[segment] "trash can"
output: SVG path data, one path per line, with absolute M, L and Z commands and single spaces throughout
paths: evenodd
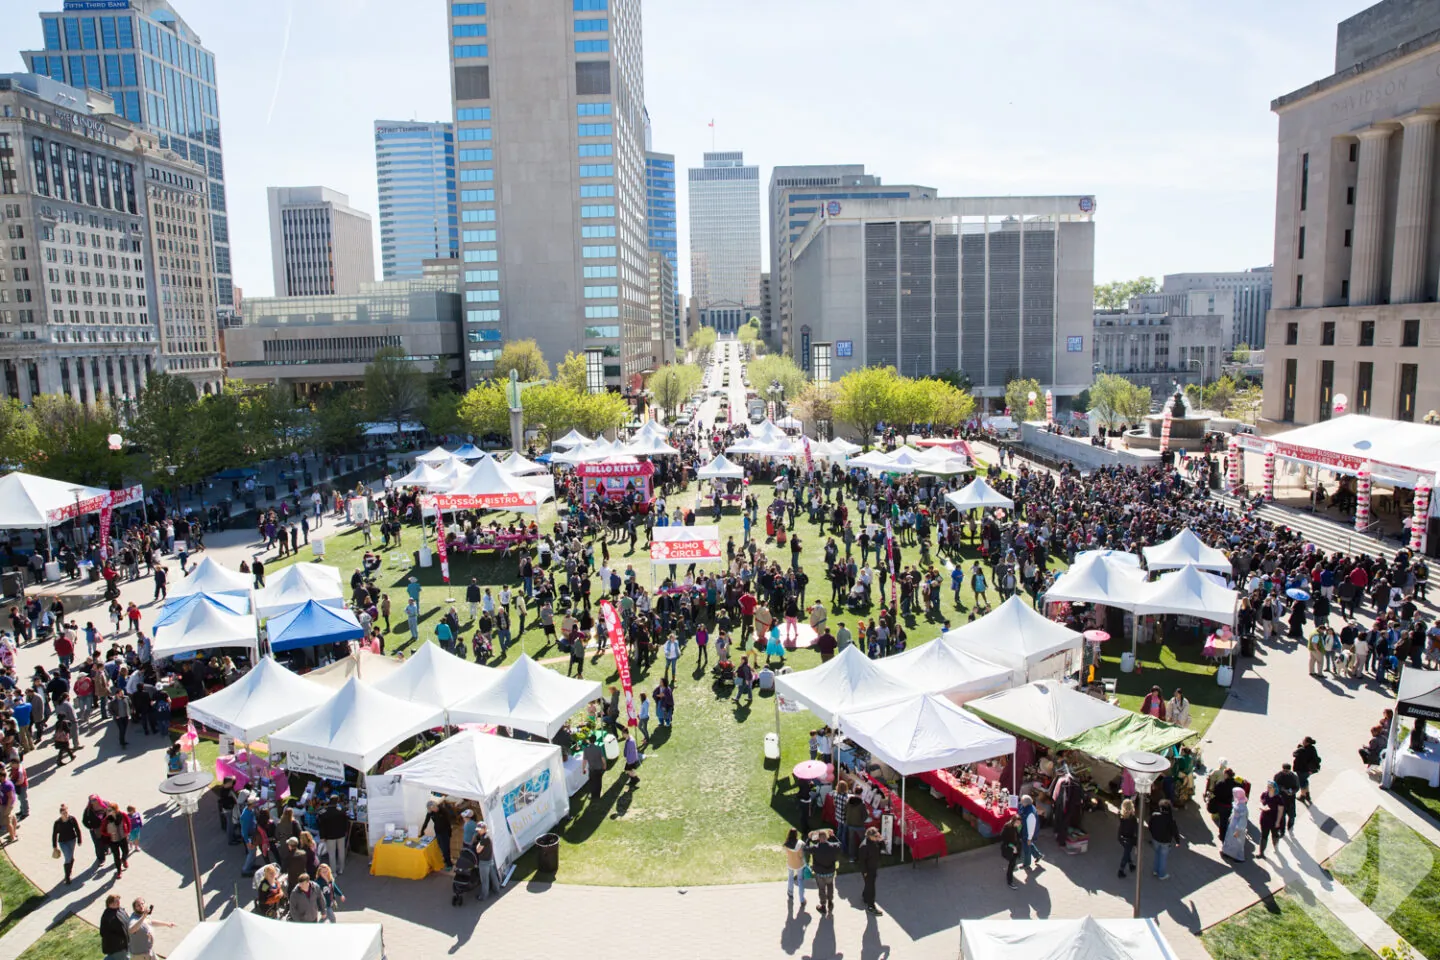
M 553 833 L 548 833 L 539 837 L 535 843 L 537 854 L 537 872 L 552 875 L 558 874 L 559 858 L 559 836 Z
M 276 499 L 276 488 L 274 484 L 266 484 L 264 488 L 265 495 L 265 499 L 272 501 Z

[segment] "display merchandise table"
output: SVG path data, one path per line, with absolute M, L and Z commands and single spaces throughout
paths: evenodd
M 444 869 L 444 857 L 438 845 L 432 837 L 416 839 L 412 838 L 404 841 L 384 840 L 376 847 L 371 861 L 370 872 L 372 876 L 382 876 L 421 880 L 430 874 Z
M 1406 741 L 1397 752 L 1394 776 L 1398 777 L 1423 779 L 1432 787 L 1440 787 L 1440 741 L 1433 739 L 1426 739 L 1424 752 L 1418 753 L 1410 749 Z
M 284 770 L 269 764 L 268 760 L 258 756 L 243 752 L 236 754 L 217 756 L 215 767 L 217 780 L 233 777 L 237 791 L 245 788 L 251 779 L 258 777 L 269 779 L 274 783 L 276 794 L 280 799 L 284 799 L 290 795 L 288 778 Z
M 976 791 L 968 789 L 946 770 L 938 770 L 919 774 L 917 778 L 932 788 L 951 807 L 959 807 L 964 813 L 964 817 L 983 837 L 990 838 L 997 836 L 1011 817 L 1009 810 L 997 810 L 986 803 Z
M 903 801 L 898 793 L 872 778 L 871 783 L 889 799 L 894 817 L 894 828 L 898 836 L 903 826 L 905 833 L 901 838 L 909 849 L 913 859 L 919 860 L 934 856 L 943 857 L 948 851 L 942 831 L 930 821 Z

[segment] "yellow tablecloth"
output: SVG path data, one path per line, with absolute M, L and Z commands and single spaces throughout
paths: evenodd
M 422 879 L 432 872 L 444 870 L 444 859 L 438 844 L 433 839 L 421 847 L 411 847 L 399 842 L 381 842 L 376 848 L 371 860 L 370 873 L 375 876 L 384 876 L 408 879 Z

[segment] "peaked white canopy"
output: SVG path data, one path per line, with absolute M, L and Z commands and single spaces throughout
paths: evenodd
M 877 450 L 873 450 L 858 456 L 849 458 L 846 462 L 846 467 L 863 469 L 873 472 L 913 472 L 913 468 L 909 470 L 895 467 L 890 454 Z
M 863 447 L 843 438 L 837 437 L 827 442 L 827 448 L 831 453 L 843 455 L 847 455 L 859 452 Z
M 641 431 L 633 440 L 623 446 L 623 453 L 633 456 L 660 456 L 679 455 L 679 450 L 669 445 L 662 437 L 652 434 L 647 434 Z
M 195 594 L 226 595 L 249 597 L 253 583 L 252 576 L 226 567 L 207 555 L 201 559 L 181 581 L 168 591 L 168 597 L 173 599 Z
M 954 454 L 936 458 L 928 458 L 917 468 L 916 472 L 925 474 L 941 476 L 952 476 L 974 472 L 966 456 Z M 943 448 L 932 448 L 937 451 Z
M 236 682 L 216 693 L 190 703 L 187 708 L 188 718 L 244 742 L 254 741 L 298 719 L 319 706 L 333 695 L 333 691 L 291 672 L 272 658 L 267 656 L 261 658 L 256 666 Z
M 437 447 L 425 453 L 420 454 L 416 456 L 417 462 L 424 463 L 441 464 L 452 461 L 454 458 L 453 454 L 442 446 Z
M 964 708 L 997 726 L 1053 747 L 1062 741 L 1126 716 L 1134 716 L 1126 710 L 1073 689 L 1053 680 L 1041 680 L 965 703 Z
M 792 416 L 788 415 L 775 422 L 777 427 L 785 431 L 797 432 L 803 429 L 803 422 Z
M 553 441 L 553 446 L 564 449 L 569 449 L 586 444 L 590 443 L 591 439 L 585 436 L 574 429 L 573 429 L 563 437 Z
M 397 485 L 404 486 L 419 486 L 428 489 L 443 489 L 455 481 L 457 460 L 452 459 L 441 462 L 418 461 L 414 469 L 392 481 Z
M 381 678 L 371 681 L 376 690 L 410 702 L 448 707 L 472 695 L 479 689 L 495 681 L 501 671 L 467 661 L 444 651 L 436 644 L 427 642 L 420 645 L 419 649 L 396 670 Z
M 169 960 L 272 960 L 285 956 L 325 957 L 329 960 L 383 960 L 382 926 L 378 923 L 298 924 L 266 918 L 249 911 L 237 910 L 221 921 L 206 921 L 195 926 L 176 949 L 167 954 Z
M 1188 566 L 1162 576 L 1152 583 L 1144 584 L 1133 609 L 1136 614 L 1172 614 L 1187 615 L 1234 627 L 1238 593 L 1221 585 L 1197 567 Z
M 961 764 L 972 763 L 1014 753 L 1017 741 L 1013 735 L 995 729 L 942 697 L 931 695 L 918 695 L 902 701 L 841 713 L 840 725 L 844 734 L 904 777 Z
M 982 476 L 976 476 L 971 482 L 959 490 L 946 495 L 946 500 L 953 505 L 962 510 L 999 507 L 1014 508 L 1014 501 L 995 490 Z
M 393 747 L 416 734 L 440 725 L 443 721 L 443 711 L 438 704 L 416 704 L 381 692 L 352 677 L 341 689 L 309 714 L 274 732 L 268 740 L 272 752 L 308 754 L 365 772 Z
M 333 694 L 343 687 L 353 676 L 373 684 L 401 668 L 405 663 L 397 659 L 363 650 L 356 650 L 349 655 L 303 675 L 306 680 L 324 687 Z
M 1233 572 L 1233 565 L 1223 551 L 1207 545 L 1187 527 L 1164 543 L 1143 548 L 1142 552 L 1149 570 L 1153 571 L 1191 566 L 1228 575 Z
M 602 688 L 598 682 L 567 678 L 537 663 L 526 654 L 513 665 L 499 672 L 494 681 L 481 690 L 453 705 L 449 712 L 451 723 L 494 723 L 508 726 L 551 739 L 564 723 L 587 703 L 601 696 Z
M 670 434 L 670 429 L 664 426 L 657 421 L 652 419 L 644 422 L 637 432 L 637 436 L 643 435 L 656 437 L 660 439 L 666 439 Z
M 101 488 L 78 485 L 22 472 L 16 470 L 0 478 L 0 529 L 37 529 L 52 526 L 51 512 L 74 506 L 77 500 L 83 501 L 106 495 L 110 491 Z
M 1076 556 L 1077 562 L 1083 559 L 1094 556 L 1100 556 L 1119 564 L 1137 568 L 1141 568 L 1141 558 L 1132 552 L 1113 549 L 1105 549 L 1101 550 L 1080 551 Z
M 153 630 L 152 656 L 157 659 L 207 649 L 226 647 L 244 647 L 255 649 L 258 644 L 256 619 L 251 615 L 236 613 L 217 603 L 199 602 L 190 604 L 183 613 L 171 622 Z
M 732 462 L 722 454 L 717 456 L 710 462 L 700 467 L 697 472 L 697 478 L 701 480 L 728 479 L 743 479 L 745 475 L 744 468 Z
M 803 671 L 777 676 L 775 682 L 778 694 L 801 704 L 826 721 L 833 724 L 843 712 L 894 702 L 912 697 L 918 692 L 914 688 L 883 670 L 854 646 L 849 646 L 827 663 Z
M 957 704 L 1016 684 L 1017 673 L 1013 668 L 985 659 L 955 645 L 938 640 L 877 661 L 881 670 L 914 689 L 926 693 L 944 695 Z
M 760 454 L 769 449 L 769 442 L 753 437 L 745 437 L 731 444 L 724 449 L 726 454 Z
M 485 451 L 481 449 L 472 443 L 467 442 L 452 452 L 452 456 L 463 461 L 472 461 L 488 455 Z
M 456 496 L 498 497 L 513 494 L 530 501 L 531 505 L 522 509 L 535 510 L 539 502 L 548 498 L 537 486 L 501 469 L 499 464 L 492 458 L 485 458 L 480 460 L 451 487 L 444 493 Z M 505 509 L 517 509 L 512 506 Z
M 256 592 L 254 600 L 257 614 L 262 618 L 269 618 L 313 600 L 325 606 L 344 608 L 345 602 L 340 572 L 337 567 L 311 563 L 298 563 L 287 567 L 272 576 L 265 587 Z
M 1044 596 L 1046 602 L 1066 601 L 1103 604 L 1133 611 L 1141 593 L 1146 587 L 1145 576 L 1138 566 L 1094 552 L 1080 559 L 1056 580 Z
M 961 920 L 961 960 L 1174 960 L 1174 953 L 1153 919 L 1097 919 L 1087 916 L 1079 919 Z
M 501 469 L 513 475 L 531 475 L 548 474 L 549 469 L 543 465 L 530 460 L 517 452 L 511 451 L 500 463 Z
M 940 641 L 954 649 L 1012 669 L 1020 682 L 1067 674 L 1078 668 L 1083 649 L 1083 635 L 1045 617 L 1030 606 L 1017 593 L 981 619 L 944 633 Z

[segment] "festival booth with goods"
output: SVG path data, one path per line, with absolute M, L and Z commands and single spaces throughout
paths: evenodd
M 1175 954 L 1153 919 L 1097 919 L 1088 916 L 1078 919 L 1029 919 L 961 920 L 961 960 L 1175 960 Z
M 1144 750 L 1175 758 L 1179 744 L 1197 734 L 1145 715 L 1136 714 L 1052 680 L 1040 680 L 967 703 L 963 707 L 994 726 L 1019 736 L 1009 789 L 1016 794 L 1031 794 L 1043 818 L 1065 824 L 1066 846 L 1075 845 L 1079 853 L 1088 847 L 1088 836 L 1081 827 L 1084 812 L 1099 807 L 1101 794 L 1117 794 L 1124 776 L 1117 759 L 1127 750 Z M 1179 804 L 1188 799 L 1188 772 L 1174 766 L 1175 794 Z
M 1221 550 L 1208 546 L 1187 527 L 1164 543 L 1142 548 L 1147 570 L 1153 572 L 1190 566 L 1228 576 L 1233 573 L 1233 566 L 1229 557 Z
M 99 549 L 102 555 L 108 554 L 111 523 L 114 510 L 131 505 L 142 504 L 144 500 L 143 488 L 138 485 L 118 490 L 78 485 L 17 471 L 0 476 L 0 530 L 35 530 L 44 529 L 48 547 L 52 528 L 65 522 L 74 521 L 93 513 L 99 514 Z M 61 574 L 58 562 L 52 560 L 46 567 L 46 580 L 58 580 Z
M 445 582 L 449 582 L 449 554 L 452 537 L 447 534 L 445 526 L 446 512 L 495 510 L 529 514 L 538 517 L 540 504 L 554 496 L 553 485 L 531 482 L 537 478 L 516 475 L 502 470 L 495 458 L 485 455 L 458 476 L 456 483 L 444 492 L 422 500 L 422 507 L 436 511 L 436 550 Z M 532 541 L 536 536 L 530 532 L 503 534 L 496 527 L 486 533 L 485 549 L 507 550 L 514 543 Z M 419 563 L 429 566 L 429 547 L 423 542 Z M 463 545 L 465 550 L 481 548 L 468 542 Z
M 368 776 L 369 828 L 375 853 L 371 866 L 372 874 L 401 877 L 405 858 L 400 853 L 408 849 L 424 818 L 426 802 L 438 796 L 458 807 L 472 807 L 476 818 L 487 825 L 498 871 L 505 880 L 513 863 L 541 837 L 568 815 L 570 809 L 560 748 L 552 744 L 528 742 L 471 730 L 456 735 L 386 773 Z
M 947 494 L 945 498 L 950 504 L 962 511 L 997 508 L 1014 509 L 1014 501 L 997 491 L 982 477 L 977 475 L 972 481 L 958 491 Z
M 1043 596 L 1047 611 L 1054 615 L 1060 612 L 1076 612 L 1077 618 L 1089 628 L 1100 629 L 1109 636 L 1134 636 L 1137 631 L 1133 610 L 1139 596 L 1147 587 L 1146 575 L 1134 555 L 1118 554 L 1107 551 L 1088 551 L 1077 556 L 1075 562 L 1059 576 Z M 1133 669 L 1134 656 L 1131 652 L 1122 658 L 1122 668 L 1127 672 Z M 1082 618 L 1073 608 L 1077 605 L 1086 605 L 1093 608 Z
M 270 653 L 280 653 L 364 639 L 364 630 L 357 617 L 349 608 L 329 606 L 319 601 L 309 600 L 298 606 L 292 607 L 267 619 L 265 629 Z
M 1233 658 L 1237 643 L 1233 630 L 1237 614 L 1239 593 L 1225 586 L 1218 576 L 1194 566 L 1185 566 L 1144 585 L 1132 608 L 1136 616 L 1160 616 L 1165 641 L 1172 642 L 1178 639 L 1177 631 L 1192 629 L 1205 638 L 1202 653 L 1217 664 L 1216 680 L 1220 686 L 1229 686 L 1233 678 L 1233 666 L 1218 661 Z M 1137 630 L 1132 641 L 1132 659 L 1141 634 L 1149 631 Z M 1207 622 L 1219 625 L 1219 630 L 1207 631 L 1202 625 Z M 1127 666 L 1122 655 L 1121 671 L 1126 671 Z
M 160 660 L 204 650 L 223 648 L 244 648 L 249 651 L 253 662 L 258 643 L 256 621 L 253 615 L 237 613 L 220 603 L 208 600 L 188 602 L 176 608 L 173 617 L 163 618 L 152 627 L 152 659 Z
M 943 638 L 876 661 L 881 670 L 914 689 L 925 693 L 941 695 L 956 704 L 1014 686 L 1017 682 L 1015 670 L 945 642 Z
M 1387 790 L 1395 777 L 1422 779 L 1433 787 L 1440 787 L 1440 740 L 1426 732 L 1429 722 L 1440 720 L 1440 673 L 1406 666 L 1402 666 L 1395 707 L 1387 737 L 1386 756 L 1381 758 L 1382 784 Z M 1402 719 L 1410 722 L 1410 734 L 1404 745 L 1400 743 Z
M 430 491 L 447 489 L 455 484 L 458 476 L 458 471 L 454 461 L 440 464 L 432 462 L 419 461 L 414 469 L 396 479 L 392 482 L 398 487 L 414 486 Z
M 891 812 L 898 812 L 900 835 L 916 860 L 947 853 L 943 834 L 923 816 L 912 813 L 906 801 L 906 778 L 917 775 L 938 797 L 961 810 L 965 818 L 985 837 L 995 837 L 1009 819 L 1006 794 L 990 785 L 995 778 L 983 780 L 969 771 L 976 765 L 1003 767 L 1016 750 L 1015 736 L 997 730 L 940 696 L 918 695 L 902 701 L 846 712 L 840 716 L 840 729 L 845 737 L 898 775 L 901 788 L 898 798 L 891 787 L 873 775 L 866 775 L 872 787 L 884 794 Z
M 255 593 L 254 602 L 256 613 L 262 619 L 270 618 L 313 601 L 329 607 L 342 608 L 346 605 L 345 593 L 339 569 L 328 565 L 313 563 L 298 563 L 286 567 L 271 577 L 266 585 Z
M 1085 640 L 1081 634 L 1045 617 L 1028 604 L 1017 593 L 994 610 L 977 620 L 943 634 L 940 641 L 954 649 L 1008 668 L 1013 671 L 1018 683 L 1071 676 L 1080 670 Z
M 287 669 L 271 657 L 261 657 L 256 666 L 234 683 L 214 694 L 188 704 L 188 716 L 190 720 L 246 744 L 258 740 L 299 719 L 320 706 L 333 695 L 333 691 Z
M 653 500 L 653 476 L 656 468 L 652 462 L 631 460 L 627 462 L 583 462 L 576 467 L 576 473 L 581 481 L 582 502 L 587 505 L 598 499 L 606 501 L 623 501 L 628 494 L 633 496 L 636 506 L 642 513 L 646 511 Z
M 277 960 L 282 957 L 323 958 L 327 960 L 383 960 L 384 952 L 381 924 L 355 922 L 299 924 L 267 918 L 246 910 L 236 910 L 223 920 L 202 922 L 193 928 L 177 948 L 166 955 L 169 960 Z
M 207 555 L 201 559 L 180 582 L 168 588 L 166 606 L 181 599 L 197 595 L 203 595 L 227 606 L 239 613 L 249 613 L 251 608 L 250 598 L 253 580 L 251 575 L 227 568 Z
M 502 671 L 465 660 L 443 650 L 437 644 L 425 643 L 395 670 L 382 677 L 369 681 L 378 691 L 408 702 L 448 708 L 474 695 L 476 691 L 497 681 Z

